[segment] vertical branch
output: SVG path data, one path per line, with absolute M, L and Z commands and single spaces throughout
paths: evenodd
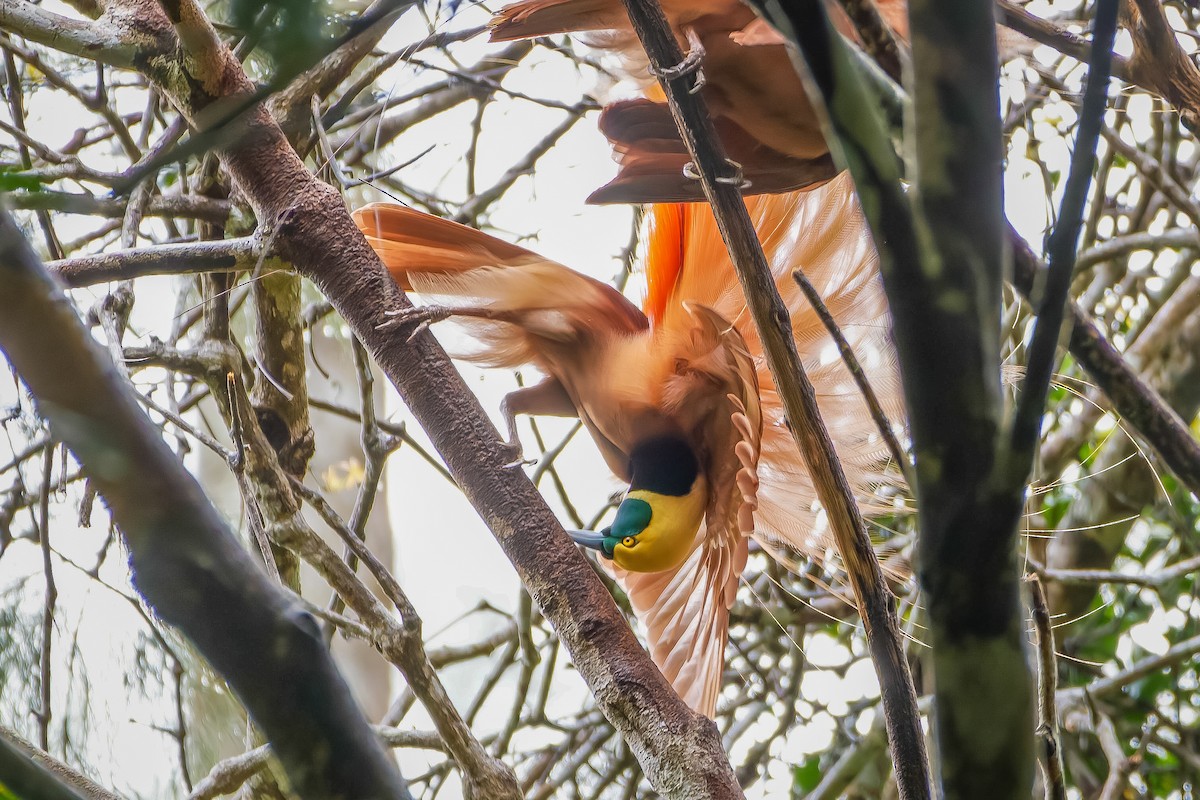
M 904 654 L 892 600 L 858 508 L 818 408 L 815 391 L 799 359 L 786 306 L 780 296 L 739 190 L 739 176 L 729 174 L 732 165 L 725 156 L 703 98 L 688 91 L 695 77 L 675 69 L 675 77 L 662 80 L 674 117 L 692 158 L 742 286 L 794 436 L 826 513 L 858 605 L 881 688 L 883 707 L 901 800 L 929 797 L 930 782 L 922 728 L 914 690 Z M 656 0 L 624 0 L 628 14 L 657 74 L 662 74 L 685 59 Z
M 350 342 L 358 381 L 360 406 L 360 438 L 364 460 L 364 470 L 348 524 L 351 532 L 360 540 L 366 540 L 366 526 L 378 494 L 386 457 L 403 442 L 401 438 L 385 434 L 379 424 L 375 407 L 374 384 L 375 380 L 368 352 L 357 337 L 351 336 Z M 347 544 L 343 554 L 344 561 L 352 571 L 357 569 L 358 558 L 353 549 Z M 329 601 L 329 611 L 340 614 L 345 607 L 343 598 L 335 592 Z M 331 625 L 325 628 L 326 641 L 331 642 L 335 628 Z
M 1042 762 L 1046 795 L 1046 800 L 1067 800 L 1056 705 L 1056 696 L 1058 684 L 1055 640 L 1050 615 L 1042 582 L 1037 575 L 1032 575 L 1027 579 L 1030 587 L 1032 613 L 1035 627 L 1039 669 L 1039 681 L 1038 706 L 1039 722 L 1037 732 L 1043 744 Z
M 262 260 L 250 280 L 252 301 L 255 309 L 256 331 L 253 356 L 257 374 L 250 397 L 255 421 L 266 442 L 275 453 L 280 467 L 291 476 L 303 475 L 315 450 L 314 436 L 309 420 L 303 324 L 301 318 L 301 278 L 290 272 L 271 270 L 262 275 Z M 295 590 L 300 588 L 299 562 L 295 555 L 272 545 L 270 553 L 285 584 Z
M 1001 195 L 1001 140 L 994 18 L 988 0 L 915 0 L 909 5 L 913 51 L 913 105 L 907 140 L 915 170 L 912 194 L 902 190 L 898 158 L 889 145 L 886 128 L 858 66 L 817 0 L 752 0 L 779 30 L 798 45 L 797 64 L 834 150 L 852 172 L 877 245 L 892 313 L 913 443 L 920 530 L 917 568 L 929 612 L 935 694 L 935 728 L 945 796 L 977 800 L 1026 797 L 1033 777 L 1031 678 L 1025 657 L 1014 549 L 1024 493 L 994 479 L 1003 454 L 999 316 L 1006 257 Z
M 1119 3 L 1115 0 L 1098 0 L 1090 64 L 1071 162 L 1057 224 L 1049 240 L 1046 280 L 1028 353 L 1026 373 L 1012 422 L 1010 480 L 1021 487 L 1027 482 L 1032 466 L 1053 369 L 1057 347 L 1067 315 L 1070 285 L 1074 271 L 1078 242 L 1106 105 Z
M 251 395 L 255 414 L 282 467 L 291 475 L 303 476 L 314 450 L 314 439 L 308 416 L 308 393 L 306 377 L 300 277 L 289 272 L 269 269 L 265 275 L 256 270 L 250 282 L 256 317 L 255 363 L 259 374 Z
M 52 715 L 51 702 L 52 654 L 53 629 L 57 596 L 57 589 L 54 577 L 49 536 L 49 502 L 52 491 L 51 484 L 54 447 L 53 443 L 48 443 L 44 449 L 41 495 L 38 519 L 39 539 L 45 585 L 44 596 L 42 633 L 40 653 L 40 707 L 35 715 L 38 725 L 39 745 L 43 751 L 49 751 L 49 734 Z

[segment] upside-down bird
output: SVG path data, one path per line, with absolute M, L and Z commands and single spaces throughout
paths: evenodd
M 729 157 L 738 163 L 747 193 L 770 193 L 821 185 L 837 173 L 816 114 L 795 71 L 784 39 L 740 0 L 666 0 L 661 5 L 682 48 L 691 52 L 686 66 L 703 70 L 703 93 Z M 591 203 L 702 200 L 698 183 L 682 175 L 689 158 L 659 86 L 646 86 L 646 97 L 609 104 L 601 114 L 601 129 L 613 144 L 620 169 L 617 178 L 591 195 Z M 489 23 L 493 42 L 565 33 L 586 33 L 585 42 L 617 55 L 620 71 L 648 83 L 647 61 L 620 0 L 523 0 L 502 8 Z M 881 17 L 898 36 L 907 37 L 907 0 L 875 0 Z M 829 0 L 825 6 L 841 33 L 854 38 L 854 28 L 838 4 Z
M 701 713 L 713 715 L 721 683 L 728 617 L 752 539 L 785 563 L 822 546 L 813 483 L 796 449 L 737 279 L 708 205 L 663 204 L 650 207 L 646 252 L 647 296 L 640 310 L 615 288 L 476 230 L 395 204 L 372 204 L 356 211 L 353 217 L 398 283 L 442 304 L 407 314 L 400 326 L 452 315 L 468 326 L 477 343 L 472 360 L 495 367 L 535 366 L 547 375 L 543 382 L 508 395 L 508 419 L 518 413 L 576 416 L 583 422 L 613 473 L 630 486 L 610 525 L 600 532 L 573 532 L 576 541 L 599 551 L 625 589 L 645 632 L 652 657 L 684 700 Z M 848 371 L 830 346 L 824 328 L 793 282 L 792 271 L 803 269 L 864 361 L 885 407 L 895 412 L 900 404 L 885 303 L 877 272 L 877 257 L 848 177 L 844 174 L 817 190 L 749 198 L 750 213 L 782 296 L 790 309 L 796 342 L 851 485 L 865 499 L 885 476 L 887 453 Z

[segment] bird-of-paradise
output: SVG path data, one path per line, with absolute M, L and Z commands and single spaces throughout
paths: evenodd
M 397 282 L 440 305 L 405 315 L 399 323 L 452 316 L 469 327 L 477 346 L 468 358 L 493 367 L 537 366 L 546 376 L 541 383 L 511 393 L 504 404 L 511 437 L 515 413 L 573 416 L 582 420 L 614 475 L 630 486 L 611 524 L 600 532 L 574 531 L 575 540 L 598 551 L 623 586 L 644 629 L 652 657 L 686 703 L 711 717 L 720 691 L 729 613 L 752 540 L 783 561 L 823 548 L 813 482 L 796 449 L 738 282 L 708 206 L 697 204 L 661 204 L 650 207 L 645 251 L 648 293 L 641 310 L 614 288 L 520 247 L 455 223 L 394 204 L 373 204 L 354 212 L 356 221 Z M 889 322 L 872 243 L 848 176 L 842 175 L 816 190 L 748 198 L 751 217 L 791 317 L 791 327 L 846 473 L 859 498 L 867 499 L 886 475 L 887 450 L 846 367 L 831 348 L 825 329 L 792 280 L 792 271 L 803 268 L 867 367 L 885 409 L 899 411 L 899 387 L 889 341 Z

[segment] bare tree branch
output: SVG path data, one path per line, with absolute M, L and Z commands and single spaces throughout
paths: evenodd
M 285 267 L 279 260 L 262 257 L 259 243 L 254 236 L 239 239 L 155 245 L 150 247 L 112 251 L 91 255 L 78 256 L 46 263 L 47 269 L 71 288 L 87 286 L 110 281 L 128 280 L 143 276 L 253 270 L 259 262 L 266 271 Z
M 26 0 L 0 0 L 0 28 L 17 34 L 27 39 L 73 55 L 99 60 L 111 65 L 132 68 L 139 55 L 145 54 L 136 43 L 119 35 L 114 27 L 105 21 L 82 21 L 47 11 L 40 6 Z

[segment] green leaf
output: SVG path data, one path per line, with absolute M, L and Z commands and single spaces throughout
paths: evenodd
M 821 779 L 820 760 L 819 755 L 809 755 L 803 764 L 793 767 L 793 780 L 794 788 L 802 793 L 808 793 L 818 785 Z
M 0 166 L 0 190 L 5 192 L 20 191 L 39 192 L 43 189 L 44 183 L 43 179 L 37 175 L 13 169 L 7 166 Z

